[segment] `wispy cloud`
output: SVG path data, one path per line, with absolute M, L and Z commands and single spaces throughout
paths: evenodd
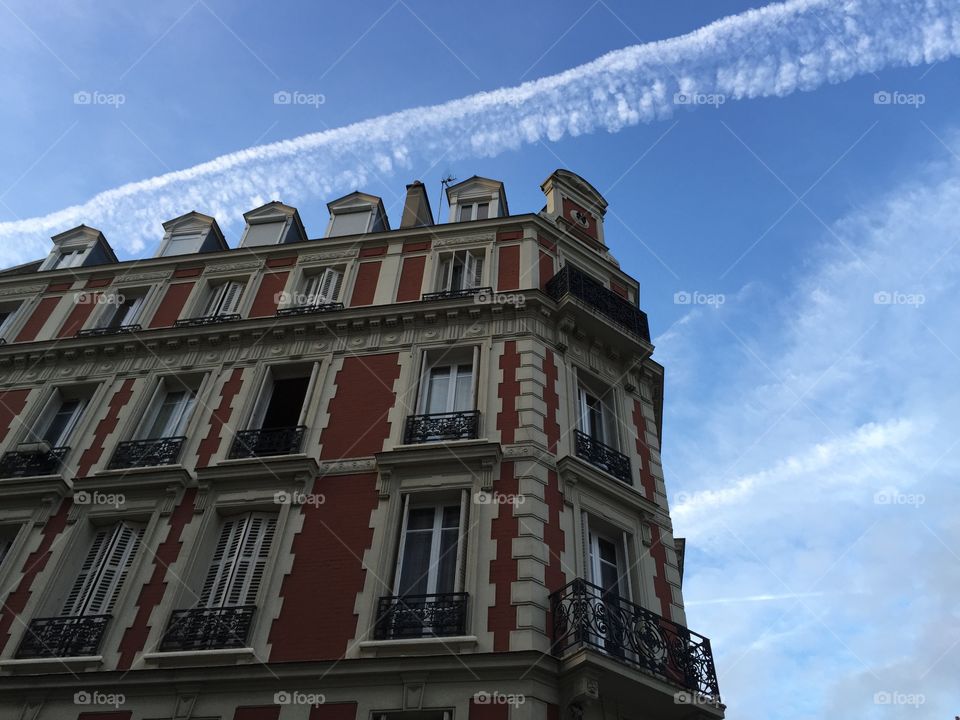
M 561 73 L 513 87 L 481 93 L 434 106 L 414 108 L 345 126 L 234 152 L 208 162 L 102 192 L 84 203 L 36 217 L 0 224 L 0 262 L 15 262 L 46 253 L 48 236 L 82 222 L 100 227 L 117 247 L 134 255 L 155 242 L 160 222 L 194 208 L 219 216 L 228 227 L 244 210 L 273 197 L 295 203 L 364 186 L 372 175 L 386 176 L 423 158 L 490 156 L 531 143 L 604 130 L 614 133 L 632 125 L 664 119 L 677 109 L 677 96 L 722 95 L 727 101 L 794 93 L 889 67 L 935 62 L 960 53 L 960 8 L 954 0 L 862 0 L 853 3 L 831 0 L 791 0 L 723 19 L 681 37 L 623 48 Z

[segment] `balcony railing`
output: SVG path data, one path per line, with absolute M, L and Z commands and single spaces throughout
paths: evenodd
M 600 313 L 644 340 L 650 343 L 650 335 L 647 317 L 644 312 L 588 275 L 567 264 L 545 285 L 545 292 L 558 302 L 563 296 L 570 294 Z
M 422 300 L 427 301 L 449 299 L 466 297 L 480 295 L 485 295 L 488 297 L 493 295 L 493 291 L 492 287 L 477 287 L 473 288 L 467 288 L 428 293 L 422 294 Z
M 242 319 L 241 314 L 223 314 L 221 315 L 204 316 L 191 318 L 186 318 L 178 320 L 174 323 L 174 327 L 178 328 L 191 327 L 200 327 L 235 321 Z
M 296 306 L 283 309 L 276 312 L 276 317 L 285 317 L 338 311 L 344 309 L 344 304 L 341 302 L 326 303 Z
M 88 337 L 94 337 L 136 333 L 142 330 L 141 324 L 132 324 L 113 327 L 96 328 L 92 328 L 81 330 L 76 333 L 75 337 L 79 338 Z
M 177 463 L 186 437 L 181 436 L 121 442 L 117 447 L 107 469 L 118 469 L 148 467 L 172 465 Z
M 0 478 L 25 477 L 53 475 L 60 472 L 63 460 L 69 451 L 70 447 L 58 447 L 47 450 L 13 451 L 5 453 L 0 461 Z
M 685 627 L 662 617 L 582 579 L 577 579 L 551 595 L 553 619 L 553 653 L 561 658 L 584 646 L 593 647 L 623 663 L 664 679 L 719 702 L 720 696 L 715 668 L 709 639 L 692 632 Z
M 575 452 L 576 456 L 601 469 L 625 483 L 632 485 L 631 466 L 628 457 L 609 446 L 580 431 L 574 430 L 575 442 Z
M 255 605 L 246 606 L 211 608 L 197 608 L 174 611 L 160 645 L 160 652 L 189 651 L 238 648 L 245 647 L 256 609 Z
M 236 434 L 229 457 L 233 459 L 261 457 L 295 454 L 300 451 L 306 430 L 305 426 L 265 428 L 240 431 Z
M 374 636 L 379 640 L 423 638 L 428 637 L 447 637 L 465 635 L 468 593 L 447 593 L 445 594 L 389 597 L 381 597 L 378 604 L 377 617 Z
M 30 622 L 17 651 L 17 657 L 23 659 L 76 657 L 97 655 L 102 637 L 111 615 L 92 615 L 90 616 L 72 616 L 34 619 Z
M 459 412 L 419 415 L 407 416 L 404 438 L 404 444 L 415 444 L 436 441 L 443 441 L 478 438 L 480 411 L 466 411 Z

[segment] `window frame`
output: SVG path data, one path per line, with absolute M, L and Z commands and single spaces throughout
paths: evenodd
M 107 526 L 95 528 L 82 560 L 72 582 L 68 588 L 58 615 L 62 617 L 82 617 L 102 615 L 112 615 L 144 540 L 147 524 L 120 519 Z M 111 567 L 116 570 L 113 576 L 107 575 Z M 127 531 L 126 542 L 124 546 L 124 531 Z M 87 579 L 92 573 L 92 580 Z
M 623 442 L 621 429 L 618 420 L 619 402 L 616 387 L 589 373 L 578 368 L 574 368 L 576 393 L 574 414 L 577 429 L 592 439 L 620 452 Z M 591 432 L 590 411 L 587 401 L 588 393 L 600 403 L 601 438 Z M 598 386 L 602 386 L 605 391 L 601 393 Z
M 170 377 L 160 377 L 158 383 L 151 396 L 142 418 L 133 431 L 132 439 L 137 441 L 156 440 L 167 438 L 185 436 L 197 404 L 201 382 L 187 383 L 177 378 L 181 383 L 179 387 L 171 388 L 169 383 Z M 184 406 L 178 409 L 179 417 L 172 432 L 152 437 L 147 434 L 147 430 L 153 427 L 159 417 L 165 400 L 171 393 L 182 391 L 193 393 L 182 401 Z
M 436 292 L 458 292 L 483 287 L 483 283 L 487 264 L 486 259 L 487 251 L 481 247 L 472 249 L 461 249 L 438 253 L 436 267 L 434 285 Z M 462 268 L 460 288 L 453 288 L 454 272 L 459 256 L 463 258 L 460 264 Z
M 71 418 L 60 434 L 58 440 L 55 444 L 50 444 L 51 449 L 59 447 L 69 447 L 69 443 L 90 405 L 94 392 L 77 393 L 75 398 L 66 396 L 62 387 L 55 387 L 44 403 L 43 407 L 27 428 L 21 443 L 36 443 L 47 442 L 43 436 L 47 434 L 51 428 L 54 419 L 58 414 L 64 403 L 76 399 L 79 403 Z
M 417 392 L 416 414 L 421 415 L 427 414 L 427 400 L 430 377 L 433 370 L 443 367 L 458 368 L 466 363 L 462 360 L 456 358 L 457 354 L 470 354 L 471 372 L 471 407 L 466 410 L 455 410 L 449 408 L 456 403 L 456 381 L 449 383 L 446 409 L 442 413 L 463 412 L 470 412 L 478 410 L 479 400 L 478 396 L 480 349 L 479 345 L 473 345 L 459 348 L 439 350 L 423 349 L 421 357 L 421 370 Z M 431 360 L 431 354 L 439 354 L 438 358 Z M 453 372 L 449 378 L 454 379 Z
M 409 514 L 411 510 L 429 508 L 434 509 L 434 525 L 431 529 L 431 544 L 426 595 L 435 595 L 439 571 L 439 559 L 442 540 L 444 509 L 458 504 L 454 496 L 448 493 L 449 499 L 438 497 L 430 498 L 422 497 L 416 501 L 411 499 L 425 493 L 405 493 L 402 500 L 400 534 L 393 566 L 394 576 L 392 590 L 394 597 L 417 597 L 401 595 L 401 584 L 408 531 Z M 464 592 L 465 576 L 466 547 L 468 537 L 469 489 L 461 488 L 459 500 L 459 515 L 457 533 L 457 551 L 454 572 L 454 587 L 452 593 Z
M 242 314 L 241 310 L 246 299 L 250 278 L 227 277 L 212 279 L 207 282 L 193 310 L 192 317 L 222 317 L 234 314 Z M 225 303 L 230 287 L 238 287 L 237 293 L 231 307 L 227 307 Z M 215 307 L 215 311 L 210 310 Z
M 251 510 L 218 516 L 215 531 L 213 550 L 207 560 L 205 569 L 199 577 L 200 583 L 197 599 L 197 607 L 212 608 L 242 607 L 250 604 L 259 607 L 262 595 L 269 584 L 273 562 L 279 543 L 282 527 L 280 513 L 258 510 Z M 234 583 L 238 576 L 237 572 L 245 541 L 249 537 L 250 529 L 256 519 L 264 520 L 262 533 L 255 541 L 258 552 L 254 555 L 248 573 L 241 582 L 240 588 L 244 593 L 238 604 L 230 604 L 230 598 L 235 595 Z M 236 522 L 243 518 L 244 524 L 235 543 L 235 552 L 231 561 L 231 569 L 225 569 L 225 559 L 229 550 L 230 536 L 226 534 L 228 523 Z M 264 556 L 260 551 L 268 535 L 269 545 Z M 220 586 L 219 579 L 227 573 L 227 580 Z M 217 559 L 222 546 L 225 554 Z M 255 581 L 256 587 L 251 597 L 251 588 Z

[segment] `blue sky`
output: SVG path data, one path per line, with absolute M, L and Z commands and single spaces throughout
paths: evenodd
M 607 240 L 623 267 L 638 279 L 667 379 L 664 458 L 677 531 L 690 539 L 685 588 L 690 626 L 712 637 L 730 715 L 742 718 L 951 717 L 960 711 L 956 679 L 960 665 L 960 525 L 949 517 L 957 502 L 959 335 L 955 321 L 960 221 L 957 10 L 945 2 L 854 1 L 862 43 L 835 32 L 839 3 L 800 0 L 761 16 L 742 14 L 764 2 L 491 2 L 482 7 L 420 2 L 325 3 L 171 2 L 160 5 L 111 2 L 33 3 L 9 0 L 0 7 L 0 59 L 3 63 L 0 162 L 0 261 L 6 265 L 44 255 L 48 236 L 83 221 L 101 228 L 122 257 L 149 256 L 162 236 L 159 221 L 194 208 L 216 214 L 230 241 L 238 241 L 244 211 L 277 196 L 298 206 L 310 234 L 323 234 L 327 201 L 356 188 L 381 195 L 396 223 L 404 184 L 419 177 L 436 197 L 443 174 L 502 178 L 514 213 L 541 209 L 540 182 L 558 165 L 582 174 L 608 198 Z M 611 59 L 599 80 L 580 71 L 560 90 L 456 121 L 460 105 L 433 106 L 581 67 L 612 51 L 687 34 L 726 16 L 739 17 L 691 40 L 641 51 L 669 59 L 623 73 Z M 503 138 L 514 117 L 568 118 L 567 98 L 617 83 L 663 83 L 666 99 L 646 115 L 593 119 L 587 131 L 535 132 L 523 143 Z M 407 130 L 400 120 L 341 135 L 286 159 L 260 152 L 196 180 L 155 179 L 235 152 L 421 107 L 419 124 L 437 121 L 435 130 Z M 722 106 L 672 104 L 680 77 L 697 92 L 726 94 Z M 153 178 L 125 199 L 84 206 L 99 193 Z M 316 105 L 276 105 L 278 90 L 324 96 Z M 75 104 L 78 91 L 122 96 L 123 104 Z M 922 104 L 876 104 L 877 92 L 921 95 Z M 809 72 L 796 84 L 783 81 L 791 57 L 802 59 Z M 722 305 L 677 303 L 683 292 L 722 298 Z M 124 217 L 115 207 L 161 208 L 167 215 Z M 390 146 L 403 146 L 403 156 L 384 157 Z

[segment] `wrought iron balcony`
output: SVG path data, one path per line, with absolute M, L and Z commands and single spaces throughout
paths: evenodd
M 480 411 L 464 411 L 458 412 L 407 416 L 404 438 L 404 444 L 416 444 L 435 441 L 445 441 L 478 438 Z
M 160 652 L 188 651 L 239 648 L 245 647 L 257 606 L 250 605 L 233 607 L 201 608 L 174 611 L 160 645 Z
M 264 428 L 241 431 L 237 432 L 229 455 L 231 459 L 263 457 L 294 454 L 300 451 L 307 426 L 296 426 L 294 427 Z
M 136 333 L 142 330 L 141 324 L 132 324 L 113 327 L 96 328 L 92 328 L 81 330 L 76 333 L 75 337 L 79 338 L 86 337 L 94 337 Z
M 677 624 L 582 579 L 577 579 L 551 595 L 553 622 L 553 653 L 561 658 L 585 646 L 594 648 L 615 659 L 719 702 L 720 696 L 715 668 L 709 640 Z
M 111 615 L 92 615 L 90 616 L 72 616 L 34 619 L 30 622 L 17 651 L 17 657 L 22 659 L 79 657 L 97 655 L 100 643 L 106 627 Z
M 60 472 L 63 460 L 69 451 L 70 447 L 58 447 L 50 449 L 41 449 L 26 451 L 13 451 L 5 453 L 0 461 L 0 478 L 25 477 L 52 475 Z
M 632 486 L 631 465 L 628 457 L 609 446 L 578 430 L 574 430 L 575 442 L 575 452 L 576 456 L 601 469 L 620 480 Z
M 178 328 L 191 327 L 200 327 L 241 320 L 242 318 L 240 314 L 224 314 L 218 315 L 179 319 L 174 323 L 174 327 Z
M 569 293 L 598 312 L 646 341 L 650 342 L 649 326 L 646 314 L 621 296 L 610 290 L 588 275 L 568 264 L 563 267 L 545 286 L 545 292 L 557 302 Z
M 493 287 L 476 287 L 474 288 L 467 288 L 428 293 L 422 294 L 422 300 L 427 301 L 449 299 L 459 298 L 480 295 L 493 296 Z
M 121 442 L 117 447 L 107 469 L 118 469 L 148 467 L 172 465 L 177 463 L 186 437 L 171 437 Z
M 465 634 L 468 593 L 448 593 L 444 594 L 381 597 L 379 601 L 374 636 L 379 640 L 422 638 L 429 637 L 451 637 Z
M 344 305 L 341 301 L 334 303 L 326 303 L 296 306 L 283 309 L 276 312 L 276 317 L 284 317 L 305 315 L 338 311 L 344 309 Z

